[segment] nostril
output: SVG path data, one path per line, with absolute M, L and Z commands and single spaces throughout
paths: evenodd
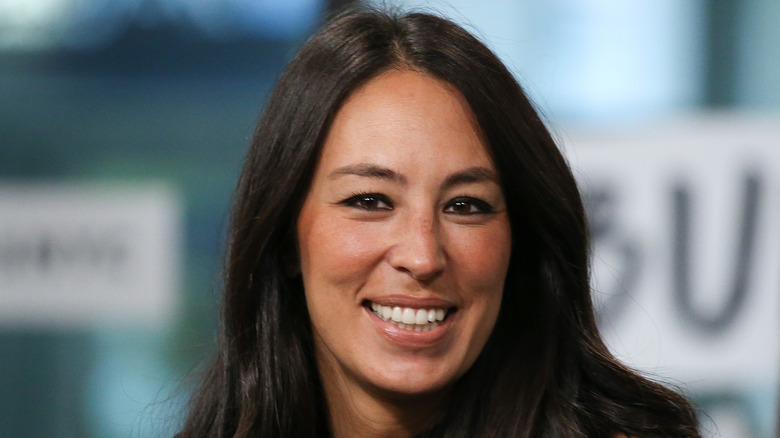
M 407 274 L 419 281 L 424 281 L 436 276 L 444 269 L 445 257 L 441 241 L 436 228 L 428 219 L 421 219 L 417 221 L 405 223 L 404 229 L 399 231 L 396 243 L 387 254 L 389 263 L 397 270 Z

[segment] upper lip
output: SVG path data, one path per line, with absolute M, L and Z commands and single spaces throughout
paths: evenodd
M 422 297 L 399 294 L 392 294 L 371 298 L 367 298 L 367 301 L 385 306 L 398 307 L 423 308 L 444 308 L 446 309 L 457 306 L 452 301 L 436 297 Z

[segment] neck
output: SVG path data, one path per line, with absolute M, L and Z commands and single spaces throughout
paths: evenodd
M 368 390 L 348 390 L 344 382 L 334 379 L 323 381 L 324 390 L 330 415 L 331 430 L 333 438 L 360 437 L 386 437 L 411 438 L 432 427 L 441 419 L 447 394 L 443 392 L 434 394 L 410 395 L 385 394 Z

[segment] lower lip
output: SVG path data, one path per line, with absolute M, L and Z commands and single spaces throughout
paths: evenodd
M 369 308 L 364 308 L 368 314 L 370 319 L 379 332 L 392 343 L 403 347 L 412 348 L 429 348 L 441 342 L 448 332 L 455 315 L 451 315 L 441 322 L 434 328 L 428 331 L 418 331 L 403 329 L 394 325 L 391 323 L 382 319 Z

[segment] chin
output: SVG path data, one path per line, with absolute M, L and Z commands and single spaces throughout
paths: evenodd
M 384 373 L 376 379 L 370 382 L 378 391 L 391 398 L 412 398 L 416 396 L 429 396 L 438 394 L 443 392 L 447 392 L 460 377 L 460 373 L 453 372 L 453 370 L 443 373 L 439 370 L 430 370 L 420 369 L 420 367 L 408 366 L 388 373 Z

